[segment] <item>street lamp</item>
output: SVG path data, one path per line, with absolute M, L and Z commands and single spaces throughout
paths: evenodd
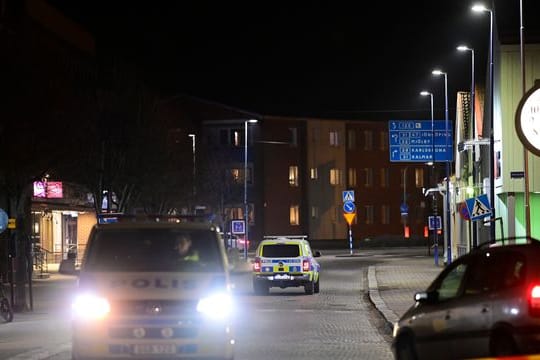
M 431 125 L 432 157 L 431 165 L 432 167 L 432 181 L 435 182 L 435 153 L 434 130 L 434 122 L 433 99 L 433 93 L 426 91 L 421 91 L 420 94 L 422 96 L 430 96 L 431 112 Z M 434 249 L 434 253 L 435 265 L 438 266 L 438 238 L 437 227 L 433 231 Z M 436 210 L 434 216 L 438 216 Z
M 446 183 L 446 240 L 446 244 L 447 264 L 450 264 L 452 260 L 451 251 L 450 211 L 450 164 L 448 147 L 449 129 L 448 102 L 448 94 L 447 77 L 447 73 L 438 69 L 432 70 L 432 74 L 437 76 L 444 75 L 445 91 L 445 141 Z
M 474 49 L 464 45 L 457 46 L 457 50 L 461 52 L 470 51 L 471 53 L 471 98 L 470 105 L 471 127 L 472 130 L 471 135 L 473 140 L 476 140 L 475 108 L 475 64 Z M 476 161 L 475 146 L 472 146 L 472 154 L 473 170 L 472 172 L 473 184 L 476 185 Z M 472 222 L 473 229 L 472 234 L 472 242 L 473 248 L 477 246 L 476 222 Z M 475 195 L 474 188 L 473 189 L 473 196 Z
M 248 248 L 247 250 L 248 245 L 249 219 L 249 212 L 247 194 L 247 172 L 248 150 L 248 123 L 256 123 L 259 121 L 255 119 L 244 120 L 244 221 L 245 225 L 244 248 L 244 259 L 248 259 Z
M 490 105 L 489 130 L 490 162 L 490 189 L 491 215 L 490 240 L 491 241 L 495 240 L 495 227 L 493 221 L 495 218 L 495 208 L 494 204 L 495 200 L 495 190 L 494 192 L 495 185 L 494 181 L 495 171 L 494 137 L 494 62 L 493 53 L 494 47 L 493 28 L 494 26 L 493 11 L 478 3 L 471 8 L 473 12 L 489 12 L 490 16 L 490 35 L 489 58 L 489 92 Z
M 192 140 L 192 164 L 193 168 L 192 175 L 193 187 L 192 194 L 194 198 L 196 194 L 196 135 L 194 134 L 188 134 L 188 135 Z
M 420 94 L 422 96 L 430 96 L 431 112 L 431 121 L 432 149 L 432 150 L 431 162 L 434 167 L 435 161 L 435 154 L 434 133 L 434 124 L 433 103 L 433 93 L 426 91 L 421 91 Z

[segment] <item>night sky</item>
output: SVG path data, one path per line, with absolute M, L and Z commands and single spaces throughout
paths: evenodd
M 94 33 L 100 52 L 118 52 L 126 61 L 138 65 L 148 82 L 168 95 L 183 93 L 262 114 L 278 115 L 332 117 L 369 120 L 377 118 L 429 118 L 429 99 L 418 95 L 423 89 L 434 92 L 435 118 L 444 118 L 444 79 L 431 76 L 431 69 L 439 67 L 448 73 L 449 107 L 455 107 L 455 92 L 469 90 L 471 70 L 470 52 L 461 53 L 456 50 L 456 45 L 465 44 L 475 49 L 477 82 L 484 82 L 489 39 L 489 13 L 477 14 L 469 10 L 474 1 L 462 0 L 329 2 L 285 1 L 281 2 L 165 1 L 142 2 L 49 0 Z M 519 42 L 519 0 L 501 0 L 496 2 L 496 19 L 502 27 L 501 38 L 513 37 Z M 525 35 L 538 34 L 540 19 L 538 0 L 524 0 Z

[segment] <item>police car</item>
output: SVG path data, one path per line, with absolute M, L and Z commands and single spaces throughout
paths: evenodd
M 205 223 L 130 223 L 119 222 L 114 224 L 98 224 L 92 229 L 81 266 L 77 292 L 73 305 L 73 330 L 72 355 L 75 360 L 89 359 L 208 358 L 233 360 L 234 337 L 231 326 L 233 306 L 230 290 L 228 263 L 222 239 L 216 227 Z M 178 238 L 190 237 L 191 254 L 179 256 Z
M 253 288 L 255 293 L 259 295 L 264 295 L 268 294 L 271 287 L 277 287 L 282 288 L 303 286 L 306 294 L 319 293 L 320 264 L 314 258 L 322 256 L 319 251 L 313 252 L 308 241 L 306 236 L 284 236 L 270 237 L 266 236 L 256 249 L 255 256 L 253 263 Z

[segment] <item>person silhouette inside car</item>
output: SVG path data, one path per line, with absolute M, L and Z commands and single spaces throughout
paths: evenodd
M 193 249 L 193 245 L 191 237 L 187 234 L 179 234 L 176 238 L 176 242 L 175 249 L 177 252 L 179 260 L 188 261 L 199 261 L 199 255 L 197 250 Z

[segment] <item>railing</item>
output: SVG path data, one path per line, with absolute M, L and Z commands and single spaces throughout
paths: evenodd
M 34 244 L 32 249 L 33 265 L 33 270 L 37 273 L 38 277 L 45 277 L 48 272 L 48 257 L 53 253 L 43 248 L 38 244 Z

